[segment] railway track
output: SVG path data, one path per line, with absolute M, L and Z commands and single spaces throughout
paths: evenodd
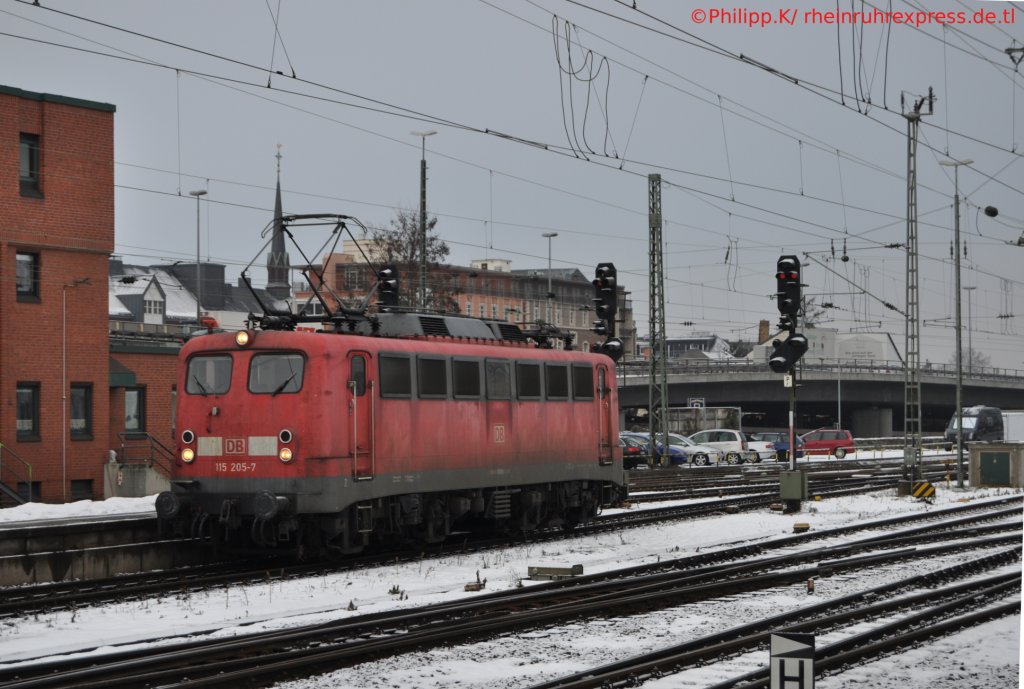
M 454 538 L 444 545 L 421 550 L 390 551 L 349 558 L 339 563 L 294 563 L 282 558 L 252 562 L 223 563 L 153 572 L 146 572 L 94 579 L 65 581 L 0 589 L 5 594 L 0 602 L 0 618 L 10 618 L 43 611 L 51 611 L 115 601 L 124 601 L 221 586 L 242 586 L 255 582 L 321 575 L 349 568 L 371 567 L 386 562 L 415 559 L 434 554 L 450 554 L 453 548 L 464 553 L 509 545 L 508 537 L 496 538 L 466 535 L 462 539 Z M 778 502 L 777 493 L 755 492 L 690 504 L 642 510 L 631 510 L 612 515 L 602 515 L 592 523 L 577 528 L 575 535 L 584 535 L 681 519 L 695 519 L 728 512 L 732 513 L 766 508 Z M 870 477 L 815 484 L 816 494 L 827 497 L 879 489 L 878 480 Z M 529 534 L 528 542 L 537 543 L 562 539 L 566 536 L 560 529 Z M 176 547 L 172 541 L 167 547 Z
M 772 633 L 831 634 L 873 622 L 871 630 L 857 633 L 848 632 L 842 640 L 815 649 L 815 672 L 820 674 L 841 669 L 851 663 L 873 659 L 910 648 L 925 640 L 1006 615 L 1020 614 L 1019 574 L 1011 572 L 947 584 L 951 580 L 973 575 L 991 565 L 1002 564 L 1002 557 L 989 560 L 982 559 L 919 577 L 870 589 L 791 612 L 762 619 L 718 633 L 549 681 L 533 685 L 528 689 L 607 689 L 640 685 L 645 681 L 722 661 L 743 654 L 760 653 L 763 662 Z M 768 668 L 760 668 L 713 685 L 708 689 L 761 688 L 769 686 Z M 910 595 L 897 595 L 914 588 L 932 589 Z
M 125 650 L 100 658 L 44 660 L 0 671 L 0 687 L 8 689 L 36 687 L 195 686 L 256 686 L 289 677 L 304 676 L 404 652 L 587 617 L 631 614 L 641 610 L 687 604 L 778 586 L 932 556 L 932 552 L 957 550 L 968 563 L 943 572 L 934 572 L 890 585 L 893 592 L 932 585 L 968 571 L 982 571 L 1017 561 L 1020 555 L 1020 498 L 933 512 L 930 525 L 918 515 L 808 534 L 585 577 L 485 595 L 475 599 L 351 618 L 345 620 L 235 638 L 182 641 L 161 648 Z M 843 537 L 861 531 L 915 524 L 897 534 L 874 534 L 855 541 L 812 548 L 806 546 L 815 539 Z M 921 544 L 936 538 L 942 545 L 922 549 Z

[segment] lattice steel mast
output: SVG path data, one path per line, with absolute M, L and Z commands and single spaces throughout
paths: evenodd
M 912 111 L 904 114 L 908 122 L 907 149 L 907 226 L 906 251 L 905 365 L 904 448 L 904 478 L 912 480 L 920 478 L 920 463 L 922 454 L 920 360 L 920 328 L 917 213 L 917 145 L 922 106 L 927 102 L 929 115 L 932 111 L 934 98 L 930 87 L 928 96 L 916 100 Z
M 660 442 L 664 448 L 668 448 L 668 391 L 666 365 L 667 350 L 664 289 L 661 187 L 661 174 L 649 174 L 649 301 L 650 359 L 649 407 L 649 432 L 651 439 L 649 451 L 653 462 L 656 443 Z

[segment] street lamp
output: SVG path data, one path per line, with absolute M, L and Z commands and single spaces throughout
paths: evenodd
M 426 304 L 426 271 L 427 259 L 426 216 L 426 181 L 425 138 L 437 134 L 436 130 L 423 131 L 425 132 L 415 131 L 409 132 L 413 135 L 421 137 L 420 196 L 420 225 L 419 229 L 420 249 L 420 267 L 418 300 L 418 306 L 423 309 Z
M 542 233 L 542 236 L 548 239 L 548 265 L 547 276 L 548 280 L 547 299 L 546 319 L 549 324 L 553 324 L 553 305 L 552 300 L 554 295 L 552 291 L 551 258 L 551 240 L 559 234 L 555 232 Z
M 955 388 L 957 424 L 957 457 L 958 477 L 957 484 L 958 488 L 964 488 L 962 389 L 963 382 L 962 349 L 961 281 L 960 218 L 960 206 L 958 186 L 958 166 L 973 164 L 973 159 L 955 160 L 939 161 L 940 165 L 954 167 L 954 246 L 955 268 L 955 347 L 956 369 L 956 384 Z

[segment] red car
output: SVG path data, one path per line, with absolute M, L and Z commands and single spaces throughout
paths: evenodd
M 848 452 L 856 452 L 855 440 L 849 430 L 829 429 L 819 429 L 800 436 L 804 446 L 805 454 L 822 454 L 833 455 L 838 459 L 844 458 Z

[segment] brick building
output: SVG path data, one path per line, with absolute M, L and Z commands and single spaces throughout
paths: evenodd
M 33 499 L 55 502 L 96 496 L 102 484 L 102 466 L 111 448 L 110 436 L 107 265 L 114 243 L 114 105 L 0 86 L 0 313 L 0 483 L 25 496 L 32 487 Z

